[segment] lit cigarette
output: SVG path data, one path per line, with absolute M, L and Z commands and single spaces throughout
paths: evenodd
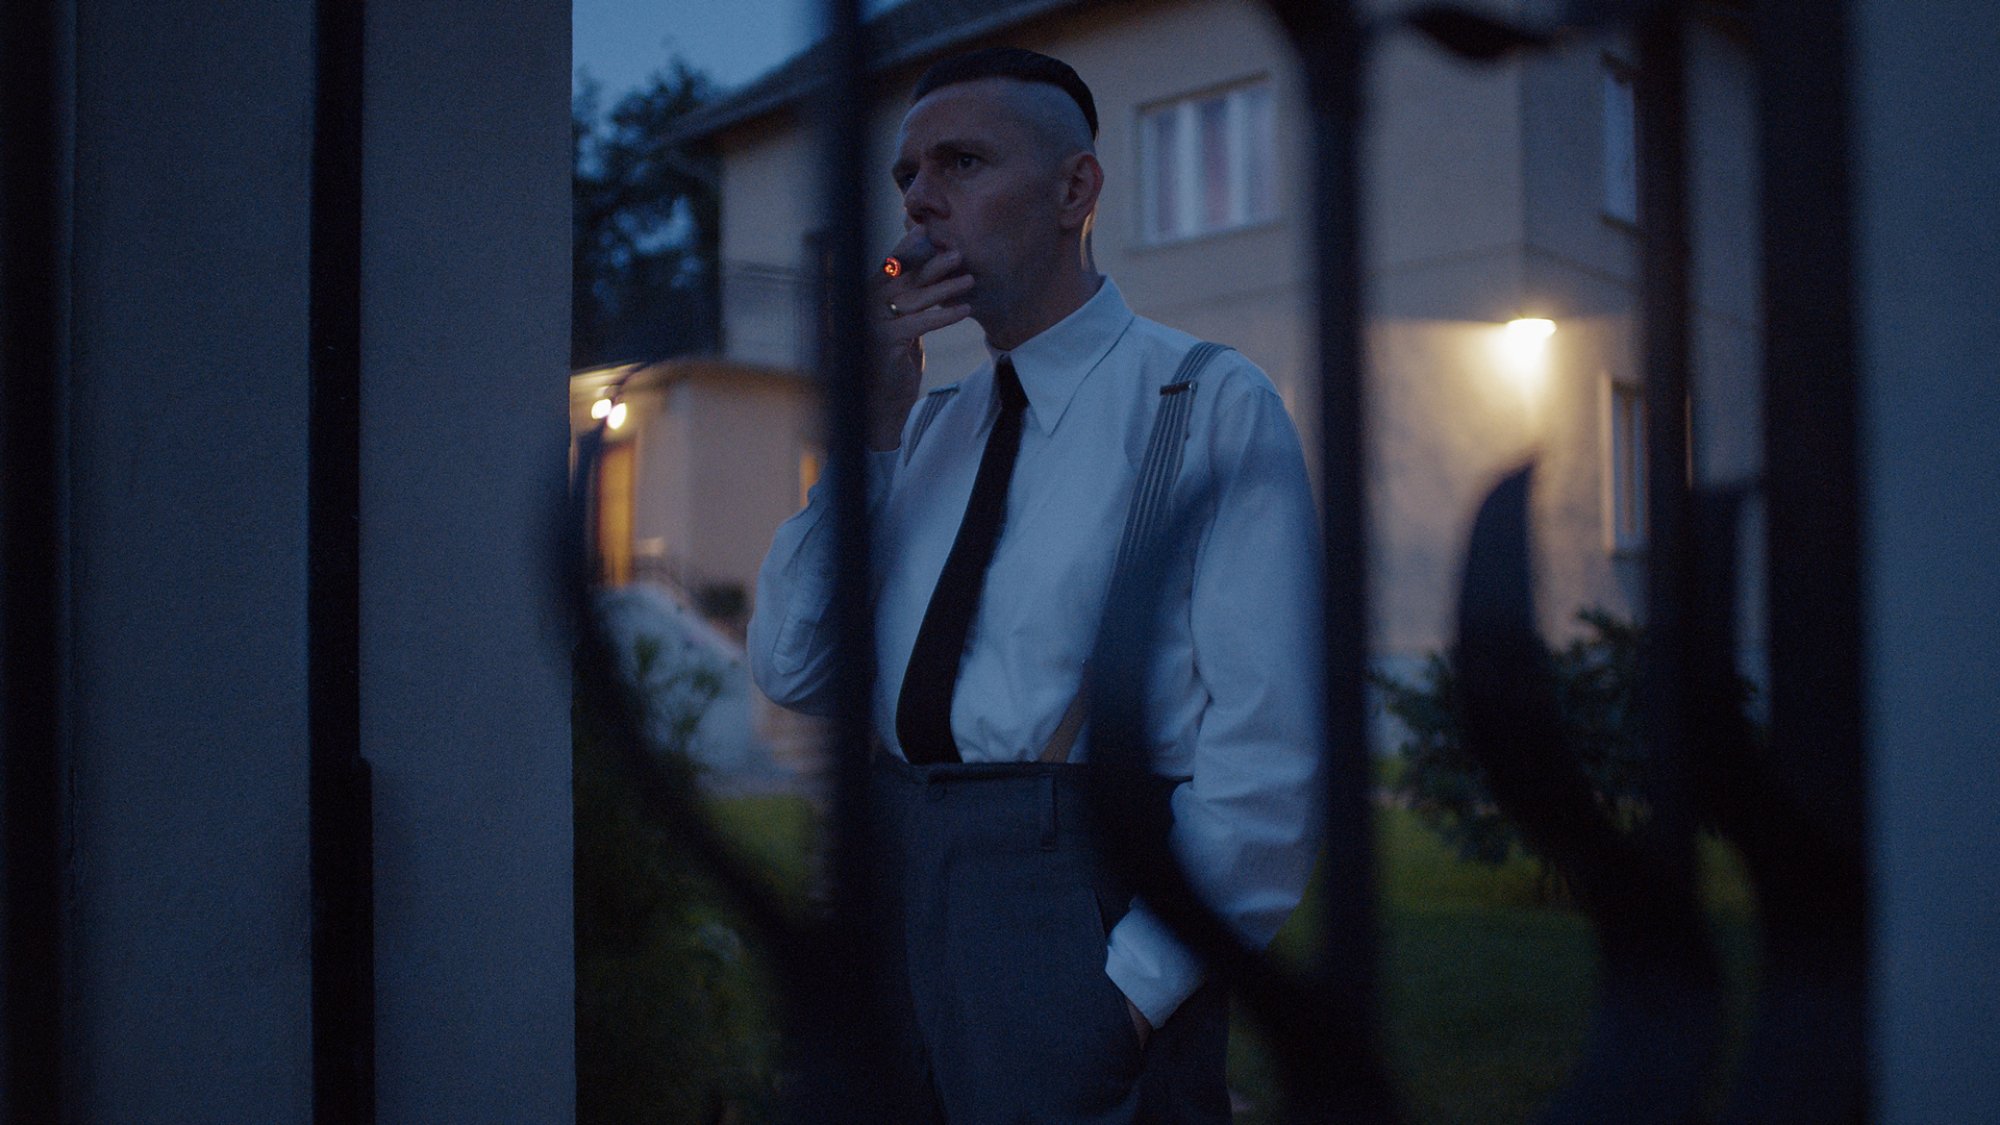
M 882 273 L 891 278 L 896 278 L 906 272 L 921 269 L 937 252 L 937 248 L 919 231 L 912 231 L 899 246 L 900 254 L 893 254 L 885 258 L 882 265 Z

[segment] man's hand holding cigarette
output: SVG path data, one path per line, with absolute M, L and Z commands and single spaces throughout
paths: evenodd
M 921 227 L 912 227 L 892 251 L 875 294 L 872 329 L 877 359 L 876 379 L 871 404 L 868 444 L 873 451 L 897 449 L 904 423 L 919 394 L 923 366 L 922 335 L 964 320 L 970 315 L 970 306 L 962 301 L 973 286 L 973 277 L 960 271 L 963 264 L 957 251 L 933 247 Z

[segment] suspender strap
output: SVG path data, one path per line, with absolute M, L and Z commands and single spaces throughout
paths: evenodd
M 1171 380 L 1160 388 L 1154 423 L 1114 564 L 1112 580 L 1114 589 L 1138 558 L 1149 557 L 1152 545 L 1170 511 L 1173 487 L 1180 473 L 1197 377 L 1215 356 L 1228 349 L 1219 344 L 1200 342 L 1187 353 Z M 1038 760 L 1044 762 L 1067 762 L 1083 723 L 1090 672 L 1086 666 L 1082 683 Z
M 1078 691 L 1065 711 L 1049 742 L 1037 759 L 1045 763 L 1059 763 L 1067 761 L 1082 727 L 1089 690 L 1090 671 L 1087 664 Z

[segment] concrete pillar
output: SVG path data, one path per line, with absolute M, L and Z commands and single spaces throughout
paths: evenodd
M 308 0 L 160 5 L 129 0 L 75 0 L 70 402 L 71 738 L 68 769 L 68 1112 L 80 1122 L 307 1122 L 312 1114 L 307 771 L 307 333 L 316 7 Z M 361 749 L 374 767 L 378 1120 L 560 1123 L 574 1119 L 572 928 L 567 665 L 550 582 L 548 540 L 566 478 L 569 5 L 553 0 L 457 5 L 434 0 L 370 0 L 365 59 L 361 506 Z
M 305 1121 L 310 1106 L 306 796 L 305 481 L 308 186 L 313 69 L 311 4 L 206 4 L 197 20 L 172 5 L 82 0 L 75 5 L 72 438 L 72 688 L 69 1047 L 73 1120 L 110 1122 Z
M 1991 1120 L 2000 1102 L 2000 993 L 1991 982 L 2000 940 L 2000 618 L 2000 359 L 2000 231 L 1989 186 L 2000 181 L 2000 106 L 1992 77 L 2000 71 L 2000 9 L 1978 0 L 1919 5 L 1863 0 L 1852 7 L 1860 321 L 1865 361 L 1863 416 L 1871 794 L 1875 902 L 1874 1019 L 1879 1120 L 1893 1124 Z
M 555 1122 L 573 1116 L 573 979 L 567 651 L 561 648 L 549 570 L 551 528 L 566 487 L 569 266 L 569 5 L 559 0 L 514 0 L 468 5 L 447 0 L 370 0 L 368 11 L 363 260 L 363 748 L 375 771 L 378 1051 L 381 1121 Z

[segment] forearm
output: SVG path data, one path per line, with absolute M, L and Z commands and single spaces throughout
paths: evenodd
M 807 506 L 779 527 L 760 569 L 755 606 L 745 642 L 753 679 L 768 697 L 783 706 L 814 713 L 824 710 L 835 640 L 827 624 L 835 575 L 841 562 L 835 540 L 829 483 L 824 479 L 812 488 Z M 865 457 L 869 512 L 875 512 L 892 484 L 899 455 L 892 451 Z

